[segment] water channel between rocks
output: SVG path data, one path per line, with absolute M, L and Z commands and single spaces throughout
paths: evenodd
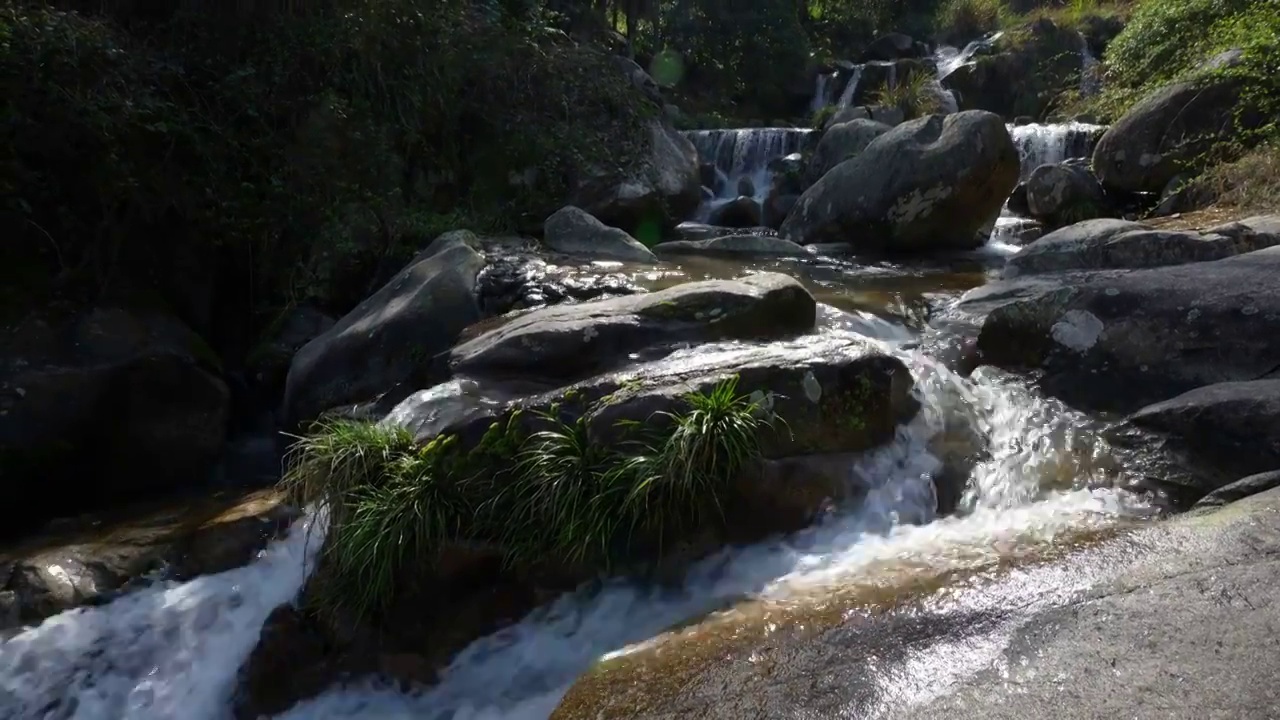
M 803 533 L 724 551 L 694 567 L 681 588 L 647 589 L 620 582 L 562 597 L 520 623 L 471 645 L 442 674 L 439 686 L 415 695 L 377 687 L 335 689 L 280 716 L 291 720 L 432 718 L 529 720 L 549 717 L 575 679 L 600 659 L 645 648 L 646 662 L 664 664 L 653 676 L 679 677 L 681 662 L 715 663 L 732 656 L 736 642 L 786 628 L 838 626 L 877 606 L 914 598 L 925 604 L 947 602 L 945 588 L 965 585 L 972 594 L 1001 566 L 1032 562 L 1146 518 L 1147 508 L 1118 487 L 1126 476 L 1097 435 L 1100 423 L 1038 396 L 1018 380 L 982 369 L 966 379 L 948 370 L 927 348 L 946 347 L 948 309 L 965 290 L 982 284 L 1002 263 L 1001 252 L 985 249 L 944 259 L 867 265 L 831 258 L 744 263 L 699 258 L 641 268 L 604 263 L 572 269 L 577 274 L 622 272 L 651 290 L 692 280 L 779 271 L 800 278 L 821 302 L 819 330 L 798 343 L 838 343 L 852 334 L 873 338 L 904 359 L 915 377 L 922 411 L 890 444 L 866 455 L 849 470 L 849 480 L 866 490 L 861 503 L 837 511 Z M 155 720 L 221 720 L 228 716 L 237 670 L 253 648 L 269 611 L 293 598 L 305 580 L 324 521 L 309 515 L 248 566 L 181 584 L 155 585 L 101 606 L 65 612 L 0 644 L 0 719 Z M 953 461 L 960 436 L 977 437 L 980 452 L 964 464 L 969 480 L 957 515 L 936 520 L 932 474 Z M 678 634 L 686 640 L 678 653 L 651 652 Z M 694 356 L 720 350 L 714 345 L 676 351 Z M 899 683 L 921 683 L 921 677 L 899 672 Z

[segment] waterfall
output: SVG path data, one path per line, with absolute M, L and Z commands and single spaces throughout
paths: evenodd
M 750 195 L 763 204 L 772 186 L 773 179 L 769 164 L 774 160 L 800 151 L 812 130 L 793 128 L 743 128 L 693 131 L 685 133 L 695 147 L 702 161 L 715 165 L 717 175 L 716 186 L 712 188 L 714 197 L 703 205 L 696 219 L 703 223 L 716 207 L 741 195 L 740 186 L 745 179 L 750 185 Z
M 841 109 L 848 107 L 852 104 L 865 67 L 864 65 L 856 65 L 851 69 L 851 74 L 839 99 L 837 107 Z
M 1072 122 L 1059 124 L 1030 124 L 1008 128 L 1021 157 L 1021 179 L 1026 180 L 1034 169 L 1044 164 L 1057 164 L 1069 159 L 1086 157 L 1090 155 L 1097 140 L 1105 129 L 1101 126 L 1083 123 Z
M 850 468 L 850 478 L 866 489 L 864 500 L 797 535 L 724 551 L 693 568 L 679 589 L 651 589 L 616 580 L 593 592 L 569 593 L 516 624 L 470 645 L 441 673 L 439 685 L 423 693 L 402 694 L 383 687 L 338 687 L 283 714 L 280 720 L 545 720 L 574 679 L 599 659 L 743 597 L 818 603 L 851 578 L 865 577 L 883 563 L 953 567 L 958 562 L 989 563 L 992 548 L 1016 539 L 1047 543 L 1074 528 L 1101 526 L 1134 509 L 1128 494 L 1089 486 L 1107 484 L 1095 461 L 1105 450 L 1088 419 L 997 375 L 957 376 L 919 352 L 902 349 L 903 330 L 823 306 L 823 332 L 794 342 L 812 343 L 815 352 L 871 334 L 911 367 L 922 412 L 886 446 L 865 456 Z M 311 551 L 305 520 L 284 539 L 275 542 L 249 566 L 185 583 L 151 587 L 102 606 L 65 612 L 0 644 L 0 718 L 7 720 L 225 720 L 237 671 L 253 648 L 271 608 L 293 599 L 304 581 Z M 959 516 L 935 521 L 932 477 L 943 465 L 931 447 L 958 425 L 974 429 L 985 441 L 984 459 L 972 468 Z M 686 353 L 733 352 L 733 344 L 689 349 Z
M 815 113 L 831 104 L 831 83 L 835 76 L 835 73 L 821 73 L 816 76 L 814 97 L 811 102 L 811 111 Z
M 1081 61 L 1081 73 L 1080 92 L 1082 96 L 1087 97 L 1095 95 L 1101 91 L 1101 81 L 1099 63 L 1098 59 L 1094 56 L 1087 39 L 1083 34 L 1079 34 Z

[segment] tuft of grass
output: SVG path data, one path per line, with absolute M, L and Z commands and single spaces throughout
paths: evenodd
M 329 530 L 310 601 L 322 613 L 348 612 L 363 618 L 375 617 L 392 603 L 408 568 L 428 568 L 451 542 L 498 543 L 510 562 L 528 567 L 549 560 L 605 571 L 630 554 L 636 540 L 647 547 L 685 531 L 695 531 L 723 518 L 723 499 L 746 467 L 761 457 L 760 435 L 779 421 L 738 390 L 736 376 L 703 391 L 682 396 L 683 407 L 621 428 L 630 440 L 613 447 L 591 438 L 585 419 L 564 423 L 552 411 L 542 416 L 548 428 L 514 441 L 513 421 L 495 424 L 477 447 L 463 450 L 453 436 L 440 436 L 419 447 L 404 429 L 362 422 L 332 421 L 318 425 L 316 434 L 298 440 L 289 453 L 289 467 L 281 484 L 295 502 L 315 504 L 329 512 Z
M 900 108 L 908 120 L 943 111 L 943 106 L 935 79 L 929 73 L 917 72 L 909 72 L 894 85 L 882 88 L 873 95 L 870 104 Z
M 585 421 L 580 419 L 571 424 L 560 423 L 550 416 L 544 416 L 554 427 L 531 435 L 518 456 L 513 480 L 496 499 L 498 506 L 504 508 L 510 521 L 506 524 L 505 543 L 513 560 L 534 561 L 546 556 L 561 558 L 572 563 L 608 562 L 614 536 L 623 518 L 618 510 L 624 495 L 625 476 L 617 471 L 622 459 L 609 449 L 590 442 Z
M 320 561 L 325 570 L 318 577 L 316 602 L 327 612 L 348 611 L 364 617 L 385 609 L 395 595 L 396 576 L 407 562 L 433 557 L 447 542 L 459 538 L 464 519 L 474 514 L 474 502 L 469 498 L 464 478 L 453 476 L 445 468 L 456 441 L 451 437 L 439 437 L 419 448 L 404 428 L 346 420 L 320 422 L 317 433 L 301 439 L 291 448 L 282 486 L 294 502 L 313 504 L 329 515 L 329 530 Z
M 681 413 L 660 413 L 659 422 L 669 428 L 661 438 L 652 443 L 650 452 L 638 455 L 632 464 L 633 482 L 626 502 L 637 521 L 646 523 L 660 535 L 673 524 L 686 523 L 699 526 L 722 519 L 723 509 L 720 499 L 746 466 L 761 457 L 760 437 L 762 432 L 775 429 L 779 419 L 763 410 L 757 402 L 737 391 L 738 378 L 733 376 L 717 384 L 707 393 L 689 393 L 682 398 L 689 408 Z
M 285 459 L 286 471 L 280 485 L 292 502 L 300 504 L 314 503 L 327 509 L 332 523 L 340 524 L 345 514 L 347 496 L 357 489 L 378 484 L 380 480 L 397 461 L 416 452 L 412 434 L 402 428 L 348 420 L 327 420 L 316 423 L 308 436 L 293 436 L 296 441 L 290 448 Z

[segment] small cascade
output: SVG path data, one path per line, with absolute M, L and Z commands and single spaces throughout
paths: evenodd
M 839 509 L 804 532 L 742 548 L 728 548 L 692 568 L 679 588 L 650 588 L 616 579 L 588 591 L 566 594 L 517 623 L 470 645 L 441 672 L 438 686 L 409 695 L 384 686 L 338 686 L 277 716 L 278 720 L 546 720 L 574 678 L 597 662 L 685 621 L 732 604 L 765 600 L 775 608 L 824 603 L 851 580 L 892 567 L 983 568 L 1000 559 L 1000 547 L 1019 542 L 1047 544 L 1076 529 L 1104 526 L 1143 508 L 1116 486 L 1096 425 L 1060 404 L 1038 398 L 1017 381 L 981 372 L 962 378 L 920 352 L 906 349 L 913 335 L 880 321 L 824 307 L 820 333 L 792 341 L 817 353 L 853 342 L 877 342 L 910 366 L 921 411 L 892 442 L 850 464 L 848 478 L 865 492 L 857 505 Z M 139 591 L 103 606 L 65 612 L 0 644 L 0 719 L 63 718 L 73 720 L 226 720 L 238 670 L 257 642 L 264 621 L 274 607 L 295 597 L 314 561 L 323 521 L 309 534 L 307 518 L 245 568 Z M 970 469 L 957 516 L 935 520 L 936 496 L 931 478 L 944 468 L 946 449 L 958 434 L 975 436 L 983 451 Z M 706 355 L 742 352 L 734 343 L 686 349 L 688 361 L 716 362 Z M 731 620 L 754 632 L 760 616 L 742 610 Z
M 832 101 L 832 95 L 833 81 L 835 78 L 835 73 L 821 73 L 816 76 L 815 83 L 815 90 L 813 98 L 811 102 L 811 111 L 815 113 L 830 105 Z
M 838 108 L 842 109 L 850 106 L 854 99 L 862 76 L 865 69 L 865 65 L 857 65 L 852 68 L 850 76 L 841 95 L 837 104 Z
M 711 189 L 715 195 L 700 210 L 696 221 L 705 222 L 716 207 L 743 195 L 752 197 L 763 204 L 773 184 L 772 172 L 769 168 L 771 161 L 800 151 L 812 130 L 796 128 L 744 128 L 692 131 L 685 133 L 697 150 L 701 160 L 714 165 L 717 173 L 716 186 Z
M 1088 157 L 1101 133 L 1106 129 L 1102 126 L 1074 122 L 1058 124 L 1032 124 L 1008 127 L 1021 158 L 1021 179 L 1026 180 L 1034 169 L 1044 164 L 1058 164 L 1068 159 Z
M 956 48 L 948 46 L 940 46 L 934 54 L 934 63 L 936 71 L 936 77 L 930 82 L 930 88 L 938 100 L 940 111 L 944 114 L 951 114 L 959 111 L 959 105 L 954 93 L 943 86 L 942 80 L 959 66 L 956 61 L 962 56 Z
M 1084 35 L 1080 33 L 1079 37 L 1081 48 L 1081 75 L 1080 92 L 1082 96 L 1089 97 L 1098 94 L 1101 90 L 1101 78 L 1099 61 L 1093 53 L 1087 39 Z
M 992 45 L 1002 37 L 1003 31 L 998 31 L 982 39 L 970 42 L 961 50 L 951 46 L 939 46 L 935 53 L 934 59 L 937 67 L 938 76 L 940 80 L 947 77 L 961 67 L 971 62 L 977 54 L 985 49 L 990 49 Z

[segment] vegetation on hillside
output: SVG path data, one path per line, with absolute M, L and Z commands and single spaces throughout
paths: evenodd
M 688 393 L 682 410 L 625 429 L 629 442 L 607 446 L 592 441 L 582 420 L 565 424 L 552 415 L 540 418 L 543 430 L 524 435 L 518 414 L 493 426 L 475 448 L 462 449 L 455 437 L 439 437 L 419 447 L 405 430 L 383 425 L 346 421 L 328 422 L 295 445 L 283 485 L 297 501 L 320 504 L 329 514 L 330 529 L 322 554 L 315 598 L 321 612 L 342 609 L 369 617 L 388 607 L 407 568 L 429 569 L 451 545 L 477 543 L 500 548 L 510 562 L 527 569 L 549 561 L 602 572 L 634 557 L 636 541 L 662 552 L 661 542 L 712 526 L 719 520 L 722 500 L 742 469 L 760 456 L 760 436 L 776 421 L 739 391 L 734 377 L 703 393 Z
M 225 305 L 243 307 L 234 322 L 248 324 L 250 311 L 301 298 L 314 297 L 332 311 L 345 311 L 394 271 L 411 252 L 439 232 L 465 225 L 480 230 L 511 227 L 563 204 L 568 184 L 588 168 L 618 168 L 637 162 L 644 149 L 643 118 L 656 113 L 603 49 L 573 41 L 538 7 L 473 0 L 334 0 L 314 8 L 267 8 L 240 15 L 241 5 L 200 7 L 156 16 L 126 3 L 109 15 L 91 15 L 36 2 L 6 0 L 0 12 L 0 103 L 5 120 L 0 141 L 0 222 L 16 231 L 1 248 L 5 287 L 25 295 L 72 290 L 87 296 L 142 290 L 178 309 L 199 330 L 207 299 L 190 296 L 213 276 Z

